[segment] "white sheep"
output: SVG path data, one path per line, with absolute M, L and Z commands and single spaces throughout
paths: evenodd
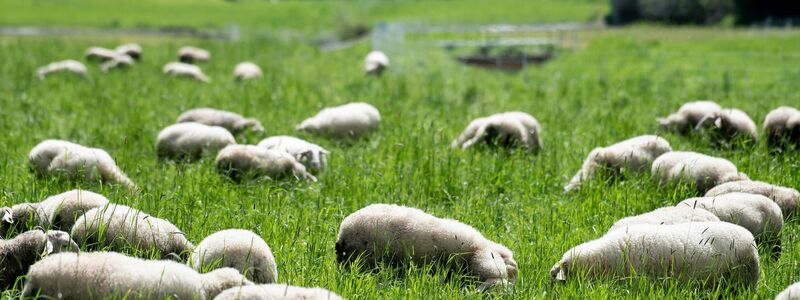
M 198 66 L 190 64 L 179 62 L 170 62 L 164 66 L 162 72 L 167 75 L 178 77 L 185 77 L 192 78 L 199 81 L 208 83 L 210 80 L 209 78 Z
M 675 207 L 662 207 L 646 213 L 621 219 L 614 223 L 608 232 L 621 228 L 643 224 L 666 225 L 696 222 L 718 222 L 721 220 L 716 215 L 704 209 L 691 207 L 683 205 Z
M 800 144 L 800 110 L 792 107 L 782 106 L 770 111 L 765 118 L 763 126 L 763 131 L 769 145 L 773 147 L 780 146 L 784 146 L 785 143 L 792 143 L 796 145 Z
M 175 255 L 189 256 L 194 247 L 179 229 L 167 220 L 157 218 L 132 208 L 122 205 L 110 204 L 102 207 L 91 209 L 78 219 L 74 225 L 71 232 L 72 238 L 81 245 L 86 245 L 93 248 L 101 248 L 108 247 L 115 250 L 129 249 L 147 254 L 152 250 L 156 250 L 164 257 Z
M 259 121 L 254 118 L 246 118 L 236 113 L 210 108 L 195 108 L 182 113 L 177 119 L 176 123 L 194 122 L 212 126 L 217 126 L 225 128 L 233 134 L 237 134 L 247 129 L 257 132 L 265 131 L 264 129 Z
M 274 179 L 280 178 L 290 174 L 296 177 L 314 182 L 318 179 L 305 170 L 307 169 L 292 156 L 284 151 L 272 150 L 253 145 L 230 145 L 221 150 L 218 154 L 216 160 L 216 164 L 218 171 L 235 179 L 239 179 L 243 175 L 250 173 L 257 175 L 265 175 Z
M 332 291 L 322 288 L 308 288 L 295 286 L 291 286 L 286 284 L 263 284 L 261 285 L 255 285 L 236 287 L 224 291 L 217 296 L 214 300 L 307 300 L 343 300 L 343 298 Z
M 694 152 L 672 151 L 661 155 L 654 161 L 651 170 L 654 177 L 658 178 L 662 184 L 673 183 L 694 183 L 697 189 L 704 192 L 717 185 L 732 181 L 749 180 L 746 174 L 740 173 L 734 164 L 725 159 L 706 155 Z
M 517 278 L 517 265 L 513 258 L 513 254 L 508 248 L 487 239 L 475 229 L 456 220 L 437 218 L 418 209 L 395 205 L 381 204 L 372 204 L 349 215 L 342 221 L 335 247 L 338 263 L 348 263 L 358 259 L 371 267 L 382 261 L 401 263 L 409 259 L 417 263 L 425 263 L 436 261 L 448 264 L 458 270 L 464 268 L 476 276 L 483 282 L 478 290 L 485 290 L 493 287 L 513 284 Z
M 668 225 L 641 224 L 618 229 L 610 232 L 598 239 L 587 242 L 568 250 L 550 271 L 551 279 L 562 281 L 585 275 L 587 279 L 596 278 L 625 278 L 639 275 L 655 278 L 672 277 L 683 281 L 696 280 L 706 284 L 714 284 L 723 279 L 747 284 L 756 288 L 760 275 L 759 255 L 752 234 L 741 226 L 725 222 L 699 222 Z
M 365 64 L 364 66 L 366 75 L 367 74 L 381 75 L 385 69 L 389 67 L 389 60 L 388 56 L 384 53 L 380 51 L 371 51 L 365 58 Z
M 486 117 L 476 119 L 470 122 L 466 128 L 457 139 L 452 142 L 451 147 L 456 148 L 467 149 L 480 142 L 485 142 L 493 145 L 508 146 L 520 146 L 530 150 L 536 150 L 542 148 L 541 133 L 541 127 L 537 120 L 529 114 L 522 112 L 507 112 L 496 114 Z
M 180 62 L 187 63 L 192 63 L 196 61 L 202 61 L 204 62 L 210 60 L 210 52 L 204 49 L 199 48 L 191 46 L 184 46 L 179 49 L 178 52 Z
M 49 228 L 61 230 L 70 230 L 78 217 L 82 215 L 87 211 L 93 208 L 104 206 L 110 202 L 104 196 L 90 191 L 76 189 L 59 194 L 51 196 L 40 202 L 32 203 L 23 203 L 15 205 L 11 207 L 0 207 L 0 236 L 5 236 L 11 226 L 28 221 L 32 221 L 32 226 L 39 226 L 43 228 Z
M 107 72 L 113 69 L 123 67 L 128 67 L 134 64 L 134 59 L 126 54 L 118 54 L 118 55 L 104 62 L 100 67 L 103 72 Z
M 182 160 L 195 160 L 207 153 L 215 153 L 221 149 L 229 145 L 236 144 L 234 137 L 227 129 L 217 126 L 211 126 L 193 122 L 185 122 L 171 125 L 159 132 L 157 139 L 157 150 L 159 157 L 164 158 Z
M 775 300 L 800 300 L 800 282 L 798 282 L 791 285 L 784 290 L 776 296 Z
M 336 137 L 352 137 L 357 138 L 378 128 L 380 124 L 381 117 L 379 111 L 373 106 L 369 104 L 361 102 L 355 102 L 339 106 L 326 108 L 322 110 L 316 115 L 303 121 L 296 129 L 316 134 L 327 134 Z
M 256 283 L 276 283 L 278 277 L 277 264 L 269 246 L 261 237 L 250 231 L 238 229 L 228 229 L 213 233 L 202 240 L 196 247 L 191 257 L 192 267 L 199 272 L 222 267 L 230 267 L 238 270 L 250 280 Z
M 610 171 L 615 174 L 620 173 L 622 169 L 627 169 L 638 172 L 650 170 L 649 169 L 656 158 L 664 153 L 673 151 L 668 141 L 660 137 L 652 135 L 644 135 L 628 139 L 623 141 L 606 147 L 600 147 L 596 148 L 591 151 L 578 172 L 564 188 L 565 191 L 571 191 L 580 188 L 582 182 L 590 178 L 594 177 L 597 172 L 604 169 Z
M 223 291 L 238 286 L 253 284 L 233 268 L 223 268 L 204 274 L 200 274 L 187 266 L 173 261 L 161 260 L 146 260 L 111 252 L 84 252 L 82 253 L 62 253 L 49 256 L 34 264 L 27 273 L 25 285 L 21 295 L 25 299 L 36 296 L 51 299 L 98 299 L 115 298 L 144 299 L 211 299 Z
M 114 50 L 109 49 L 100 47 L 91 47 L 86 50 L 84 54 L 86 59 L 91 61 L 94 60 L 102 62 L 106 61 L 111 60 L 120 55 L 120 53 Z
M 233 73 L 235 78 L 238 80 L 247 80 L 259 78 L 263 76 L 263 73 L 260 67 L 254 63 L 250 62 L 243 62 L 236 65 Z
M 64 60 L 51 63 L 37 69 L 37 75 L 39 79 L 44 80 L 46 76 L 52 73 L 63 72 L 67 72 L 84 77 L 88 77 L 88 72 L 86 67 L 83 63 L 73 60 Z
M 774 185 L 765 182 L 757 181 L 744 180 L 742 181 L 734 181 L 721 184 L 709 190 L 704 196 L 709 197 L 735 192 L 740 192 L 754 194 L 759 194 L 767 197 L 773 200 L 781 209 L 784 219 L 788 219 L 796 211 L 798 203 L 798 198 L 800 198 L 800 192 L 793 188 Z
M 117 52 L 123 54 L 125 54 L 136 60 L 141 60 L 142 56 L 142 48 L 139 44 L 133 43 L 128 43 L 119 46 L 114 50 Z
M 741 137 L 755 141 L 757 140 L 757 128 L 755 122 L 744 112 L 738 109 L 723 109 L 708 114 L 698 122 L 695 129 L 700 130 L 712 128 L 721 139 L 725 141 L 731 141 L 739 137 Z
M 44 256 L 63 251 L 79 251 L 78 244 L 71 240 L 68 233 L 61 231 L 54 231 L 32 230 L 17 235 L 14 239 L 6 240 L 0 240 L 0 289 L 6 290 L 12 287 L 19 276 L 25 275 L 31 265 Z
M 722 110 L 722 107 L 713 101 L 705 100 L 689 102 L 682 105 L 677 112 L 674 113 L 665 118 L 658 118 L 657 121 L 662 129 L 673 131 L 683 134 L 689 133 L 692 130 L 708 115 Z
M 329 151 L 320 146 L 295 137 L 287 136 L 274 136 L 265 139 L 257 144 L 260 147 L 287 152 L 293 156 L 308 169 L 312 172 L 317 173 L 326 168 Z
M 90 181 L 101 180 L 105 182 L 118 183 L 126 187 L 131 191 L 138 191 L 139 189 L 116 164 L 114 160 L 106 151 L 96 148 L 91 148 L 63 140 L 45 140 L 34 147 L 30 152 L 28 157 L 33 170 L 42 176 L 63 176 L 67 178 L 76 179 L 82 178 Z

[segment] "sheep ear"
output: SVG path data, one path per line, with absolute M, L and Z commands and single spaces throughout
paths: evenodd
M 6 210 L 7 211 L 3 211 L 3 215 L 2 220 L 7 223 L 12 224 L 14 223 L 13 216 L 13 215 L 10 211 Z
M 717 128 L 721 128 L 722 126 L 722 122 L 720 117 L 717 117 L 714 122 L 714 124 Z
M 566 279 L 566 277 L 564 268 L 561 268 L 555 277 L 556 280 L 559 281 L 565 281 Z
M 45 244 L 45 247 L 42 253 L 41 252 L 41 256 L 46 256 L 54 252 L 54 247 L 53 243 L 50 238 L 49 236 L 48 239 Z

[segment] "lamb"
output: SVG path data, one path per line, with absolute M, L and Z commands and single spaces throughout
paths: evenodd
M 236 287 L 224 291 L 217 296 L 214 300 L 275 300 L 279 299 L 288 300 L 343 300 L 343 298 L 333 292 L 323 288 L 309 288 L 294 286 L 283 284 L 265 284 L 261 285 L 255 285 Z
M 11 288 L 19 277 L 25 274 L 32 265 L 43 256 L 64 251 L 78 251 L 78 245 L 71 240 L 68 233 L 61 231 L 54 231 L 32 230 L 23 233 L 10 240 L 0 240 L 0 287 L 4 290 Z
M 738 109 L 722 109 L 722 110 L 711 112 L 698 122 L 695 129 L 700 130 L 709 128 L 713 128 L 718 136 L 724 141 L 729 142 L 741 137 L 753 141 L 757 141 L 756 123 L 744 112 Z
M 275 179 L 283 177 L 291 173 L 297 178 L 300 178 L 314 182 L 317 180 L 313 175 L 306 171 L 306 168 L 288 153 L 281 151 L 267 149 L 253 145 L 230 145 L 221 150 L 218 154 L 216 160 L 216 164 L 218 171 L 231 177 L 236 180 L 241 178 L 244 174 L 249 173 L 256 175 L 265 175 Z
M 264 139 L 256 145 L 263 147 L 267 149 L 272 149 L 286 152 L 294 156 L 296 160 L 302 164 L 313 173 L 317 173 L 326 168 L 327 162 L 328 151 L 320 146 L 295 137 L 287 136 L 275 136 Z
M 685 223 L 708 222 L 719 222 L 720 218 L 705 209 L 691 207 L 683 205 L 675 207 L 663 207 L 650 212 L 634 216 L 624 218 L 614 223 L 608 232 L 621 228 L 643 224 L 668 225 Z
M 120 54 L 103 63 L 100 67 L 103 72 L 107 72 L 113 69 L 123 67 L 128 67 L 134 64 L 134 59 L 129 56 L 125 54 Z
M 752 234 L 741 226 L 725 222 L 698 222 L 667 225 L 640 224 L 612 231 L 598 239 L 581 244 L 567 251 L 550 271 L 551 278 L 558 281 L 563 281 L 584 275 L 588 278 L 624 278 L 636 275 L 642 275 L 653 278 L 672 277 L 682 281 L 695 280 L 705 284 L 717 284 L 721 279 L 727 282 L 742 283 L 757 289 L 760 272 L 759 256 Z
M 727 160 L 722 158 L 714 157 L 694 152 L 672 151 L 674 152 L 668 152 L 658 157 L 653 163 L 651 170 L 654 177 L 659 178 L 662 184 L 683 182 L 686 183 L 694 183 L 697 189 L 704 192 L 715 186 L 728 182 L 743 180 L 749 180 L 746 174 L 739 172 L 734 164 Z
M 102 195 L 89 191 L 76 189 L 52 196 L 38 203 L 23 203 L 15 205 L 11 207 L 0 207 L 0 236 L 5 236 L 13 226 L 30 220 L 33 226 L 39 226 L 43 228 L 51 228 L 61 230 L 70 230 L 76 219 L 90 209 L 106 205 L 109 201 Z
M 141 60 L 142 56 L 142 50 L 141 46 L 135 43 L 128 43 L 119 46 L 114 50 L 118 53 L 125 54 L 129 56 L 135 60 Z
M 771 111 L 765 118 L 763 128 L 764 134 L 770 147 L 776 147 L 781 148 L 790 144 L 800 145 L 800 111 L 793 107 L 781 106 Z
M 517 265 L 513 258 L 513 254 L 508 248 L 487 239 L 479 232 L 473 228 L 456 220 L 437 218 L 418 209 L 395 205 L 383 204 L 373 204 L 359 210 L 346 217 L 342 222 L 335 247 L 338 263 L 349 263 L 359 258 L 368 266 L 375 266 L 378 262 L 385 261 L 397 264 L 402 264 L 409 259 L 417 263 L 439 262 L 448 264 L 455 270 L 468 270 L 483 282 L 477 290 L 482 291 L 495 287 L 513 284 L 517 278 Z
M 527 113 L 521 112 L 507 112 L 476 119 L 469 123 L 466 128 L 457 139 L 452 142 L 451 147 L 465 150 L 480 142 L 485 142 L 491 145 L 497 145 L 507 147 L 520 146 L 530 150 L 537 150 L 542 148 L 541 133 L 541 127 L 536 119 Z
M 234 134 L 240 133 L 246 129 L 251 129 L 252 131 L 259 132 L 264 131 L 264 129 L 259 121 L 253 118 L 246 118 L 236 113 L 210 108 L 195 108 L 182 113 L 177 119 L 176 123 L 194 122 L 212 126 L 219 126 L 224 128 Z
M 765 182 L 745 180 L 743 181 L 736 181 L 724 183 L 713 188 L 705 194 L 706 198 L 734 192 L 740 192 L 763 195 L 773 200 L 781 209 L 784 219 L 788 219 L 796 211 L 798 203 L 798 198 L 800 198 L 800 192 L 793 188 L 779 186 L 770 184 Z
M 204 62 L 210 60 L 210 54 L 207 50 L 191 46 L 184 46 L 179 49 L 178 53 L 180 62 L 185 63 L 192 63 L 196 61 L 202 61 Z
M 797 282 L 788 287 L 776 296 L 775 300 L 800 300 L 800 282 Z
M 194 270 L 201 271 L 223 267 L 231 267 L 241 272 L 248 279 L 256 283 L 276 283 L 278 277 L 277 264 L 269 246 L 261 237 L 250 231 L 238 229 L 229 229 L 216 232 L 208 236 L 197 245 L 191 257 L 191 262 Z
M 383 52 L 379 51 L 372 51 L 366 56 L 365 61 L 365 73 L 368 75 L 373 74 L 378 76 L 382 74 L 385 69 L 389 67 L 389 60 L 387 56 Z
M 254 79 L 262 77 L 263 73 L 259 66 L 251 62 L 243 62 L 236 65 L 234 71 L 234 77 L 238 80 L 247 80 Z
M 37 69 L 37 75 L 40 80 L 44 80 L 46 76 L 52 73 L 64 72 L 68 72 L 79 76 L 84 78 L 88 76 L 88 72 L 86 67 L 83 63 L 73 60 L 64 60 L 51 63 L 45 66 L 41 67 Z
M 92 61 L 98 61 L 103 62 L 111 60 L 120 55 L 120 53 L 114 50 L 109 49 L 100 47 L 91 47 L 86 50 L 84 55 L 86 59 Z
M 91 209 L 78 219 L 72 229 L 71 234 L 74 240 L 80 244 L 93 248 L 101 248 L 108 247 L 113 250 L 120 251 L 126 249 L 147 254 L 151 251 L 156 251 L 164 257 L 178 255 L 188 256 L 195 247 L 186 238 L 183 232 L 167 220 L 157 218 L 127 206 L 115 204 L 110 204 L 102 207 Z
M 620 173 L 623 168 L 638 172 L 645 171 L 649 169 L 656 158 L 665 153 L 672 151 L 669 142 L 660 137 L 652 135 L 644 135 L 636 137 L 605 147 L 599 147 L 592 150 L 584 162 L 581 169 L 563 189 L 568 192 L 579 189 L 583 181 L 593 177 L 599 170 L 606 169 L 616 174 Z
M 234 137 L 227 129 L 217 126 L 210 126 L 194 122 L 186 122 L 171 125 L 162 130 L 158 135 L 157 140 L 157 151 L 160 158 L 192 161 L 198 159 L 205 153 L 215 153 L 226 146 L 236 144 Z
M 198 66 L 180 62 L 170 62 L 164 66 L 163 71 L 164 74 L 177 77 L 186 77 L 194 79 L 199 81 L 208 83 L 210 80 L 207 75 L 203 73 L 203 72 Z
M 681 134 L 687 134 L 699 124 L 702 119 L 709 115 L 722 110 L 721 106 L 712 101 L 706 100 L 684 103 L 676 113 L 671 114 L 665 118 L 658 118 L 657 121 L 662 129 L 664 129 L 677 132 Z
M 322 110 L 316 115 L 303 121 L 296 129 L 316 134 L 325 134 L 340 138 L 347 137 L 359 138 L 369 132 L 376 130 L 380 124 L 380 113 L 376 108 L 369 104 L 361 102 L 354 102 L 334 107 L 326 108 Z
M 62 253 L 49 256 L 33 265 L 27 273 L 25 285 L 21 295 L 24 298 L 37 296 L 42 298 L 61 299 L 100 299 L 124 297 L 131 299 L 212 299 L 223 291 L 238 286 L 253 284 L 232 268 L 223 268 L 204 274 L 200 274 L 185 265 L 176 262 L 164 260 L 146 260 L 111 252 L 85 252 L 83 253 Z
M 29 154 L 29 160 L 33 170 L 41 176 L 61 176 L 72 179 L 84 179 L 90 181 L 100 180 L 104 182 L 117 183 L 121 184 L 133 192 L 137 192 L 139 189 L 116 164 L 114 160 L 106 151 L 96 148 L 91 148 L 63 140 L 45 140 L 34 147 Z

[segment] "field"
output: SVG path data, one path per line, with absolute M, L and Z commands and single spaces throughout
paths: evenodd
M 705 288 L 668 279 L 652 280 L 641 278 L 551 284 L 549 269 L 567 249 L 602 235 L 617 219 L 673 204 L 694 194 L 690 188 L 660 186 L 647 174 L 628 174 L 624 180 L 595 180 L 573 195 L 561 191 L 591 149 L 642 134 L 657 134 L 656 117 L 665 116 L 690 99 L 708 99 L 746 111 L 760 127 L 765 115 L 776 106 L 800 104 L 800 31 L 646 26 L 582 32 L 582 48 L 561 52 L 551 63 L 517 72 L 498 72 L 462 66 L 440 48 L 412 52 L 386 48 L 392 59 L 403 62 L 379 78 L 364 77 L 361 60 L 370 49 L 368 41 L 337 52 L 322 52 L 302 39 L 244 38 L 237 42 L 137 36 L 0 37 L 0 186 L 0 206 L 33 201 L 80 186 L 105 195 L 114 202 L 128 205 L 173 222 L 195 243 L 216 230 L 241 227 L 258 233 L 268 242 L 278 262 L 279 282 L 328 288 L 349 299 L 455 299 L 487 297 L 459 277 L 446 279 L 446 271 L 421 265 L 364 272 L 337 266 L 333 247 L 341 220 L 352 212 L 371 203 L 394 203 L 416 207 L 438 216 L 456 219 L 475 227 L 487 237 L 512 249 L 521 275 L 512 293 L 492 295 L 507 298 L 650 298 L 769 299 L 800 278 L 800 231 L 797 220 L 789 220 L 783 232 L 783 252 L 779 259 L 771 259 L 762 248 L 762 277 L 757 291 L 720 286 Z M 303 2 L 273 4 L 245 2 L 243 8 L 229 8 L 214 16 L 215 3 L 203 1 L 196 20 L 183 13 L 167 23 L 156 16 L 167 15 L 182 2 L 153 2 L 154 14 L 147 18 L 134 1 L 120 3 L 133 6 L 131 13 L 101 18 L 108 9 L 101 1 L 64 1 L 88 9 L 74 14 L 58 14 L 62 1 L 0 1 L 0 25 L 135 27 L 140 16 L 148 26 L 180 25 L 218 28 L 239 19 L 245 27 L 298 29 L 308 36 L 316 29 L 327 28 L 350 4 L 357 15 L 377 10 L 366 23 L 384 19 L 431 19 L 437 22 L 501 22 L 507 10 L 511 22 L 584 21 L 605 10 L 606 2 L 570 1 L 564 13 L 555 2 L 542 1 L 543 11 L 513 9 L 515 1 L 502 1 L 500 8 L 478 17 L 475 9 L 457 9 L 444 16 L 436 15 L 446 4 L 373 4 L 366 8 L 356 4 Z M 253 144 L 270 135 L 298 135 L 330 149 L 329 167 L 315 183 L 261 179 L 237 183 L 217 174 L 211 156 L 194 165 L 157 162 L 154 137 L 181 112 L 197 106 L 211 106 L 258 118 L 267 130 L 262 134 L 246 133 L 237 142 Z M 37 178 L 28 170 L 27 153 L 35 144 L 52 137 L 105 149 L 144 191 L 133 196 L 120 186 Z M 448 146 L 472 118 L 509 110 L 528 111 L 542 123 L 544 149 L 537 153 L 483 149 L 461 152 Z M 747 149 L 716 148 L 702 138 L 661 133 L 676 150 L 692 150 L 729 159 L 752 178 L 786 186 L 800 187 L 800 156 L 796 153 L 770 154 L 764 142 Z M 353 101 L 370 102 L 382 112 L 381 129 L 363 141 L 342 142 L 295 132 L 293 127 L 322 108 Z M 144 47 L 144 61 L 130 69 L 104 74 L 91 63 L 89 80 L 59 75 L 40 82 L 34 75 L 35 68 L 52 61 L 79 57 L 91 45 L 111 47 L 134 40 Z M 201 66 L 213 81 L 207 84 L 161 76 L 161 66 L 175 59 L 176 49 L 186 43 L 210 49 L 213 59 Z M 266 72 L 259 81 L 239 83 L 230 76 L 234 65 L 242 60 L 256 61 Z M 16 297 L 18 290 L 4 291 L 4 298 Z M 268 10 L 263 19 L 251 8 Z

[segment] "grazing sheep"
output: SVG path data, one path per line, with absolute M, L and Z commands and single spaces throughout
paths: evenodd
M 130 56 L 123 54 L 119 54 L 113 58 L 103 63 L 100 67 L 103 72 L 107 72 L 113 69 L 123 67 L 128 67 L 134 64 L 134 60 Z
M 721 139 L 729 142 L 737 138 L 742 137 L 753 141 L 757 140 L 756 124 L 746 113 L 738 109 L 724 109 L 712 112 L 699 121 L 695 128 L 699 130 L 707 128 L 712 128 Z
M 584 162 L 581 169 L 564 188 L 565 191 L 571 191 L 579 188 L 584 180 L 594 177 L 598 170 L 606 169 L 614 173 L 620 173 L 621 169 L 627 169 L 639 172 L 648 170 L 656 158 L 664 153 L 672 151 L 669 142 L 660 137 L 652 135 L 645 135 L 636 137 L 605 147 L 599 147 L 592 150 Z
M 291 155 L 283 151 L 271 150 L 253 145 L 230 145 L 221 150 L 218 154 L 216 160 L 216 164 L 218 171 L 235 179 L 239 179 L 243 174 L 250 173 L 257 175 L 265 175 L 275 179 L 291 174 L 298 178 L 300 178 L 314 182 L 317 180 L 313 175 L 306 171 L 306 168 Z
M 770 147 L 782 147 L 788 144 L 800 145 L 800 111 L 792 107 L 781 106 L 771 111 L 765 118 L 763 128 L 764 134 Z
M 221 149 L 229 145 L 236 144 L 234 137 L 227 129 L 217 126 L 210 126 L 194 122 L 185 122 L 171 125 L 162 130 L 158 135 L 157 140 L 157 152 L 159 157 L 163 158 L 192 161 L 198 159 L 205 153 L 215 153 Z
M 800 300 L 800 282 L 797 282 L 788 287 L 776 296 L 775 300 Z
M 554 280 L 562 281 L 584 274 L 589 278 L 623 278 L 639 275 L 655 278 L 672 277 L 683 281 L 696 280 L 706 284 L 714 284 L 723 279 L 729 282 L 743 283 L 756 289 L 760 275 L 760 267 L 759 258 L 752 234 L 743 227 L 725 222 L 698 222 L 667 225 L 640 224 L 612 231 L 598 239 L 581 244 L 567 251 L 559 262 L 552 267 L 550 274 Z
M 247 80 L 254 79 L 262 77 L 263 73 L 260 67 L 254 63 L 250 62 L 243 62 L 236 65 L 234 71 L 234 77 L 238 80 Z
M 128 248 L 135 251 L 148 252 L 155 249 L 164 257 L 175 255 L 189 255 L 194 247 L 186 238 L 183 232 L 167 220 L 157 218 L 132 208 L 122 205 L 110 204 L 102 207 L 91 209 L 78 219 L 72 229 L 71 234 L 74 240 L 80 244 L 85 244 L 91 248 L 98 249 L 105 247 L 118 251 Z
M 342 222 L 335 247 L 338 263 L 348 263 L 359 258 L 368 266 L 373 266 L 382 260 L 402 265 L 408 259 L 418 263 L 426 263 L 436 261 L 449 264 L 455 270 L 468 269 L 483 282 L 478 290 L 485 290 L 492 287 L 515 283 L 517 277 L 517 265 L 513 258 L 513 254 L 508 248 L 487 239 L 479 232 L 473 228 L 456 220 L 437 218 L 418 209 L 395 205 L 381 204 L 373 204 L 359 210 L 346 217 Z
M 164 66 L 163 71 L 164 74 L 173 76 L 178 77 L 185 77 L 192 78 L 199 81 L 208 83 L 211 80 L 203 72 L 198 66 L 180 62 L 170 62 Z
M 527 113 L 521 112 L 508 112 L 496 114 L 486 117 L 476 119 L 469 123 L 466 128 L 457 139 L 452 142 L 451 147 L 456 148 L 460 147 L 463 151 L 480 142 L 485 142 L 491 145 L 497 145 L 507 147 L 521 146 L 529 150 L 536 150 L 542 148 L 541 135 L 541 127 L 536 119 Z
M 214 269 L 222 267 L 230 267 L 238 270 L 250 280 L 256 283 L 276 283 L 278 277 L 277 264 L 269 246 L 261 237 L 250 231 L 238 229 L 229 229 L 216 232 L 208 236 L 199 243 L 192 254 L 191 260 L 193 268 L 198 271 L 203 271 L 210 267 Z
M 129 43 L 118 46 L 115 50 L 115 51 L 119 53 L 128 55 L 129 56 L 135 60 L 141 60 L 142 56 L 142 47 L 139 45 L 135 43 Z
M 658 118 L 657 121 L 662 129 L 673 131 L 683 134 L 687 134 L 699 124 L 702 119 L 709 115 L 722 110 L 721 106 L 712 101 L 703 100 L 701 101 L 687 102 L 680 107 L 678 111 L 665 118 Z
M 29 154 L 29 160 L 33 170 L 41 176 L 62 176 L 73 179 L 81 178 L 91 181 L 99 179 L 103 181 L 122 184 L 131 191 L 138 191 L 139 189 L 122 171 L 111 156 L 105 151 L 101 149 L 88 147 L 62 140 L 45 140 L 34 147 Z
M 179 49 L 178 53 L 179 57 L 179 61 L 183 63 L 192 63 L 196 61 L 202 61 L 204 62 L 210 60 L 210 55 L 209 51 L 199 48 L 191 46 L 184 46 Z
M 381 75 L 385 69 L 389 67 L 389 60 L 387 56 L 383 52 L 379 51 L 372 51 L 366 56 L 365 61 L 365 73 L 368 75 L 372 74 L 377 75 Z
M 232 268 L 224 268 L 205 274 L 200 274 L 187 266 L 176 262 L 164 260 L 146 260 L 111 252 L 87 252 L 82 253 L 62 253 L 49 256 L 33 265 L 27 274 L 25 286 L 21 296 L 25 298 L 36 296 L 51 299 L 96 299 L 117 298 L 140 299 L 212 299 L 223 291 L 238 286 L 253 284 Z
M 697 222 L 718 222 L 721 220 L 716 215 L 704 209 L 680 205 L 676 207 L 662 207 L 646 213 L 621 219 L 613 224 L 608 233 L 620 228 L 642 224 L 666 225 Z
M 37 69 L 37 75 L 39 79 L 44 80 L 46 76 L 52 73 L 63 72 L 68 72 L 84 77 L 88 76 L 88 72 L 86 67 L 83 63 L 73 60 L 64 60 L 62 61 L 54 62 L 42 67 Z
M 5 290 L 13 286 L 19 276 L 25 275 L 32 264 L 42 257 L 53 253 L 57 253 L 63 251 L 79 251 L 77 244 L 71 240 L 68 233 L 61 231 L 54 231 L 32 230 L 23 233 L 10 240 L 0 240 L 0 288 Z
M 76 189 L 52 196 L 38 203 L 23 203 L 15 205 L 11 207 L 0 207 L 0 236 L 5 236 L 11 227 L 11 226 L 31 220 L 33 226 L 39 226 L 43 228 L 51 228 L 61 230 L 70 230 L 78 217 L 82 215 L 87 211 L 93 208 L 104 206 L 109 202 L 104 196 L 90 191 Z
M 327 134 L 336 137 L 350 137 L 357 138 L 378 128 L 380 124 L 380 113 L 376 108 L 369 104 L 360 102 L 346 104 L 339 106 L 326 108 L 322 110 L 316 115 L 303 121 L 296 129 L 316 134 Z
M 658 157 L 653 163 L 651 170 L 653 176 L 659 178 L 662 184 L 683 182 L 686 183 L 694 183 L 699 191 L 704 192 L 717 185 L 728 182 L 743 180 L 749 180 L 748 176 L 739 172 L 734 164 L 725 159 L 706 155 L 694 152 L 672 151 L 674 152 L 668 152 Z
M 286 285 L 287 284 L 265 284 L 261 285 L 256 285 L 236 287 L 226 290 L 219 294 L 214 300 L 307 300 L 342 300 L 343 298 L 333 292 L 323 288 L 309 288 Z
M 195 108 L 182 113 L 177 119 L 176 123 L 194 122 L 212 126 L 217 126 L 222 127 L 234 134 L 237 134 L 249 128 L 253 131 L 258 132 L 264 131 L 264 129 L 259 121 L 254 118 L 246 118 L 236 113 L 210 108 Z
M 734 192 L 739 192 L 763 195 L 773 200 L 781 209 L 784 219 L 788 219 L 794 213 L 797 208 L 798 202 L 798 198 L 800 198 L 800 192 L 793 188 L 777 186 L 765 182 L 745 180 L 743 181 L 736 181 L 724 183 L 713 188 L 704 195 L 708 197 L 721 195 Z
M 85 58 L 90 61 L 96 61 L 105 62 L 111 60 L 120 55 L 120 53 L 114 50 L 109 49 L 100 47 L 89 47 L 85 52 Z
M 295 157 L 296 160 L 301 163 L 312 172 L 317 173 L 326 168 L 327 162 L 328 151 L 320 146 L 295 137 L 287 136 L 274 136 L 265 139 L 258 143 L 259 147 L 287 152 L 288 153 Z

